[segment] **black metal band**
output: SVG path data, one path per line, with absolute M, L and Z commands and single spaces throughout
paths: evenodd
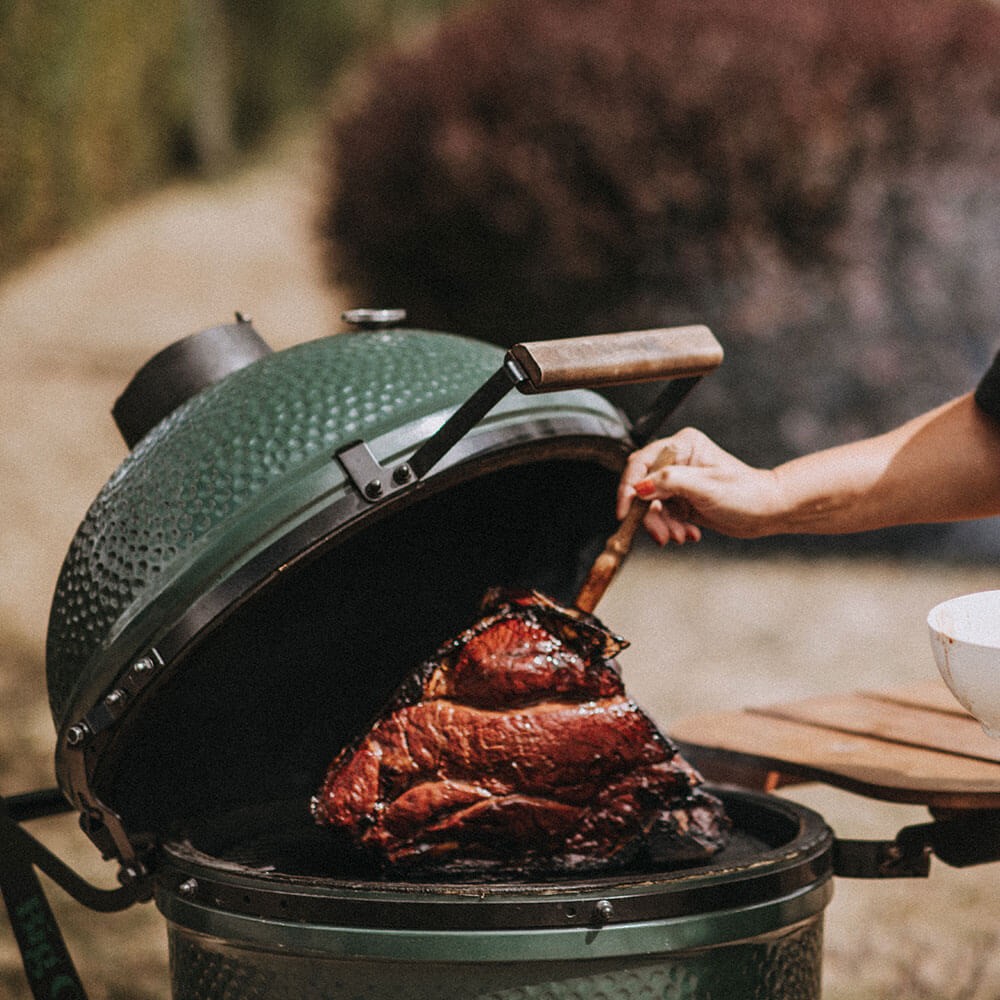
M 608 875 L 555 877 L 543 882 L 490 879 L 486 881 L 441 883 L 362 881 L 356 879 L 282 875 L 232 864 L 201 853 L 188 842 L 162 845 L 156 887 L 161 907 L 174 898 L 214 910 L 260 918 L 339 926 L 407 930 L 499 930 L 584 927 L 653 921 L 771 902 L 822 884 L 832 876 L 832 833 L 819 816 L 784 801 L 727 788 L 717 789 L 737 827 L 754 825 L 776 843 L 770 848 L 756 838 L 734 843 L 711 862 L 669 872 L 623 872 Z

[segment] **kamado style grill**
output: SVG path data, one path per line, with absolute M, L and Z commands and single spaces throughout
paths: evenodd
M 333 751 L 349 743 L 379 709 L 406 671 L 475 617 L 480 597 L 493 584 L 528 585 L 568 604 L 614 526 L 611 498 L 627 453 L 652 436 L 694 383 L 721 362 L 722 350 L 704 326 L 628 333 L 500 349 L 461 337 L 403 328 L 398 313 L 361 311 L 349 316 L 361 329 L 272 353 L 245 319 L 180 340 L 145 365 L 116 404 L 115 418 L 132 451 L 92 505 L 69 550 L 53 601 L 47 652 L 50 701 L 58 733 L 56 764 L 62 798 L 43 792 L 13 797 L 0 817 L 0 882 L 36 997 L 84 996 L 32 870 L 37 866 L 85 905 L 108 912 L 154 896 L 167 921 L 174 997 L 193 998 L 411 998 L 648 997 L 817 997 L 824 912 L 835 870 L 857 875 L 922 873 L 932 846 L 956 864 L 983 860 L 981 825 L 930 826 L 889 844 L 837 843 L 821 817 L 800 806 L 748 788 L 716 787 L 735 826 L 730 844 L 708 863 L 692 868 L 542 880 L 394 881 L 332 856 L 307 807 Z M 20 822 L 65 808 L 67 800 L 98 849 L 119 862 L 122 887 L 109 892 L 87 885 L 20 827 Z M 670 379 L 649 415 L 632 427 L 593 387 Z M 691 746 L 711 766 L 713 747 Z

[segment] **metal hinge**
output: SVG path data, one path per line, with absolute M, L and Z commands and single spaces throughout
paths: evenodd
M 80 815 L 80 826 L 106 859 L 117 858 L 120 866 L 119 881 L 133 892 L 137 901 L 151 898 L 152 888 L 147 860 L 149 849 L 143 838 L 130 836 L 120 815 L 99 799 L 91 788 L 89 760 L 99 736 L 118 721 L 129 706 L 160 671 L 166 661 L 155 648 L 151 648 L 133 661 L 114 687 L 87 715 L 66 729 L 61 755 L 66 778 L 65 787 Z
M 68 727 L 65 736 L 67 746 L 76 749 L 84 747 L 98 734 L 116 722 L 130 703 L 150 681 L 154 675 L 164 664 L 164 659 L 154 647 L 137 658 L 110 692 L 79 721 Z

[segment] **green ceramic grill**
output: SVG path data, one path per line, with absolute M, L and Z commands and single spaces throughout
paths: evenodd
M 499 349 L 467 338 L 388 325 L 396 318 L 364 312 L 360 329 L 272 353 L 247 320 L 211 329 L 166 348 L 138 373 L 114 407 L 115 417 L 133 451 L 96 498 L 71 544 L 53 598 L 47 648 L 48 686 L 58 736 L 57 777 L 98 845 L 141 874 L 143 848 L 179 817 L 305 793 L 321 767 L 317 758 L 349 740 L 378 709 L 406 670 L 474 616 L 481 595 L 493 584 L 532 586 L 566 600 L 612 525 L 610 496 L 630 442 L 628 426 L 604 397 L 578 387 L 663 378 L 692 382 L 719 363 L 722 350 L 703 326 L 628 333 Z
M 381 881 L 338 866 L 319 849 L 304 804 L 333 753 L 360 732 L 408 670 L 474 617 L 484 590 L 495 584 L 534 587 L 568 604 L 614 525 L 611 498 L 626 456 L 721 359 L 721 349 L 704 326 L 642 331 L 516 346 L 507 352 L 469 338 L 401 326 L 402 316 L 382 311 L 352 314 L 353 330 L 273 353 L 244 318 L 173 344 L 139 371 L 113 410 L 131 452 L 92 504 L 70 547 L 53 598 L 46 657 L 59 784 L 95 845 L 119 863 L 123 890 L 77 895 L 105 909 L 153 894 L 167 919 L 175 1000 L 222 998 L 447 998 L 816 997 L 819 990 L 822 914 L 830 895 L 832 837 L 820 818 L 802 807 L 754 793 L 720 790 L 736 828 L 731 845 L 707 867 L 677 872 L 636 871 L 584 882 L 425 884 Z M 668 385 L 648 416 L 633 427 L 596 388 L 659 379 Z

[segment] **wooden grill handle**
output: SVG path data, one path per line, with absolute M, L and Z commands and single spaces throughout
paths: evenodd
M 704 324 L 516 344 L 508 352 L 526 374 L 530 386 L 520 386 L 523 392 L 533 393 L 575 388 L 590 388 L 685 377 L 699 377 L 713 371 L 723 361 L 723 348 Z
M 630 549 L 636 532 L 649 506 L 649 502 L 642 500 L 637 496 L 616 531 L 607 539 L 604 549 L 594 562 L 574 602 L 576 608 L 587 613 L 592 613 L 608 588 Z M 660 452 L 650 468 L 650 473 L 676 463 L 677 454 L 668 444 Z

